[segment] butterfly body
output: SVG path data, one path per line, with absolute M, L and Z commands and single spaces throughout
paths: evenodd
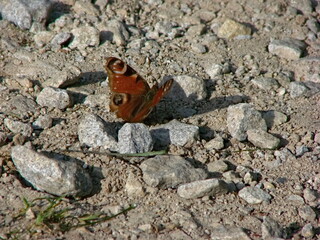
M 142 122 L 150 113 L 154 107 L 170 89 L 173 83 L 172 78 L 160 87 L 157 84 L 150 88 L 147 82 L 133 69 L 123 61 L 114 57 L 107 58 L 105 67 L 108 74 L 109 86 L 111 91 L 110 110 L 116 112 L 116 116 L 128 122 Z

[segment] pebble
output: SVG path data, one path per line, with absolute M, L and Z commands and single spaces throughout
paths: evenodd
M 2 18 L 14 23 L 16 25 L 22 29 L 30 29 L 33 23 L 37 23 L 42 25 L 43 29 L 46 22 L 49 16 L 52 4 L 52 1 L 42 0 L 2 0 L 0 3 L 0 10 Z
M 258 174 L 255 172 L 250 171 L 250 172 L 245 173 L 245 174 L 243 178 L 244 183 L 251 185 L 257 182 L 258 180 Z
M 198 25 L 193 25 L 189 27 L 186 33 L 186 37 L 190 39 L 194 39 L 198 37 L 204 33 L 206 29 L 206 28 L 205 24 L 196 24 Z
M 238 139 L 236 140 L 242 141 L 246 140 L 247 136 L 247 131 L 250 129 L 260 129 L 266 131 L 267 131 L 267 126 L 265 121 L 262 117 L 260 112 L 254 109 L 252 105 L 245 103 L 242 103 L 234 105 L 228 107 L 227 116 L 227 123 L 228 129 L 233 138 Z
M 178 100 L 183 100 L 189 102 L 193 102 L 196 100 L 203 100 L 207 97 L 207 93 L 205 85 L 205 81 L 203 79 L 186 75 L 179 75 L 181 76 L 177 76 L 173 77 L 174 81 L 172 88 L 168 94 L 167 96 L 175 100 L 180 99 Z
M 240 23 L 230 19 L 227 19 L 221 26 L 218 31 L 217 35 L 221 38 L 233 39 L 234 38 L 243 35 L 251 35 L 251 28 L 248 27 L 243 24 Z
M 288 39 L 286 40 L 275 40 L 271 41 L 268 47 L 269 52 L 282 58 L 284 58 L 290 60 L 296 60 L 300 58 L 302 54 L 306 47 L 306 44 L 302 41 L 295 39 Z
M 38 105 L 30 98 L 28 98 L 24 96 L 19 95 L 14 97 L 8 101 L 5 101 L 0 104 L 0 111 L 1 111 L 8 115 L 15 115 L 22 119 L 29 117 L 29 113 L 35 113 Z
M 229 167 L 227 163 L 223 160 L 216 160 L 218 161 L 209 162 L 211 163 L 207 164 L 207 168 L 209 172 L 225 172 L 227 171 Z
M 144 197 L 145 195 L 145 191 L 143 187 L 141 182 L 133 175 L 135 174 L 130 173 L 126 181 L 125 187 L 126 193 L 127 191 L 128 196 L 133 197 Z
M 118 145 L 119 153 L 142 153 L 151 151 L 153 147 L 153 140 L 148 128 L 145 124 L 141 123 L 127 123 L 119 130 L 118 135 Z
M 216 137 L 205 144 L 204 147 L 208 150 L 220 150 L 224 148 L 224 141 L 222 137 L 220 136 L 216 136 Z
M 318 21 L 316 20 L 318 19 L 312 18 L 311 18 L 307 20 L 306 24 L 311 31 L 316 34 L 320 31 L 320 25 Z
M 300 207 L 298 211 L 300 217 L 305 220 L 308 221 L 312 222 L 313 221 L 316 219 L 316 213 L 310 206 L 306 205 L 301 207 Z
M 7 134 L 3 133 L 5 132 L 0 131 L 0 147 L 4 145 L 5 145 L 7 138 Z M 1 172 L 0 170 L 0 174 L 1 176 Z
M 313 227 L 311 223 L 307 223 L 309 224 L 304 225 L 302 229 L 301 230 L 301 235 L 306 238 L 310 239 L 314 237 L 315 232 Z
M 226 226 L 220 224 L 217 226 L 212 227 L 211 232 L 211 239 L 214 240 L 251 240 L 251 239 L 246 233 L 243 228 L 226 225 Z
M 260 88 L 266 91 L 272 90 L 273 89 L 277 89 L 279 86 L 279 84 L 276 79 L 267 77 L 261 77 L 251 80 L 253 84 Z
M 300 146 L 297 146 L 296 149 L 296 157 L 300 157 L 305 153 L 310 151 L 308 147 L 304 145 Z
M 46 45 L 53 39 L 54 35 L 52 32 L 48 31 L 40 31 L 35 34 L 33 38 L 35 43 L 38 47 L 44 47 Z
M 257 147 L 264 149 L 275 149 L 279 147 L 280 143 L 280 139 L 265 131 L 260 129 L 250 129 L 247 131 L 248 139 L 249 141 Z
M 53 75 L 45 81 L 42 85 L 45 87 L 64 88 L 71 85 L 76 83 L 79 81 L 79 77 L 81 73 L 81 71 L 78 67 L 71 65 L 67 65 L 62 71 L 53 73 Z
M 287 148 L 285 148 L 279 151 L 277 149 L 274 153 L 274 155 L 278 161 L 279 160 L 282 163 L 289 160 L 294 160 L 296 159 L 294 154 Z
M 295 8 L 301 11 L 306 15 L 308 15 L 312 13 L 313 9 L 312 5 L 312 1 L 310 0 L 292 0 L 291 2 L 290 0 L 290 5 Z
M 177 190 L 177 194 L 181 197 L 187 199 L 193 199 L 202 197 L 207 196 L 215 196 L 227 193 L 228 191 L 228 185 L 225 181 L 216 179 L 205 179 L 207 180 L 202 180 L 196 181 L 189 183 L 180 185 Z
M 79 50 L 83 50 L 88 47 L 97 47 L 100 43 L 100 33 L 96 28 L 89 26 L 84 26 L 73 29 L 71 32 L 73 36 L 73 41 L 69 44 L 69 48 L 73 49 L 78 48 Z
M 227 62 L 228 63 L 220 64 L 215 64 L 205 63 L 204 69 L 206 73 L 210 76 L 211 79 L 213 79 L 221 75 L 225 74 L 230 73 L 231 69 L 231 67 L 229 63 Z
M 207 50 L 206 46 L 202 45 L 204 44 L 197 43 L 193 43 L 192 45 L 191 43 L 191 48 L 193 51 L 193 52 L 202 54 L 207 52 Z
M 295 82 L 291 82 L 289 87 L 290 95 L 291 98 L 296 98 L 302 96 L 304 96 L 308 91 L 309 90 L 307 86 L 302 82 L 293 81 Z
M 23 136 L 30 137 L 33 131 L 33 130 L 30 124 L 21 122 L 22 121 L 17 121 L 9 119 L 10 118 L 5 118 L 4 120 L 4 124 L 11 132 L 16 133 L 21 133 Z
M 245 187 L 239 191 L 239 197 L 240 197 L 250 204 L 259 204 L 263 202 L 268 202 L 272 199 L 271 195 L 259 188 L 255 187 Z
M 51 127 L 52 127 L 53 121 L 53 119 L 48 115 L 42 115 L 40 116 L 36 119 L 37 120 L 33 122 L 32 127 L 35 129 L 47 129 Z
M 283 113 L 275 110 L 268 110 L 270 111 L 263 112 L 262 115 L 263 118 L 266 122 L 268 129 L 270 129 L 275 126 L 278 126 L 288 121 L 288 117 Z
M 262 239 L 270 239 L 281 238 L 283 234 L 282 232 L 282 228 L 275 220 L 270 217 L 266 216 L 263 216 L 263 221 L 261 225 Z
M 56 46 L 64 45 L 66 43 L 70 40 L 72 36 L 71 33 L 67 32 L 62 32 L 57 34 L 56 34 L 51 41 L 51 45 Z
M 227 181 L 231 181 L 235 183 L 241 182 L 242 180 L 242 179 L 239 174 L 239 173 L 232 170 L 225 172 L 222 174 L 223 178 Z
M 110 41 L 115 43 L 117 46 L 121 46 L 125 44 L 129 39 L 130 35 L 125 26 L 121 21 L 115 20 L 111 20 L 107 22 L 98 29 L 101 31 L 101 40 L 102 42 L 106 41 Z
M 62 110 L 66 108 L 71 106 L 72 102 L 71 98 L 66 90 L 53 87 L 45 87 L 38 95 L 36 101 L 39 105 L 49 107 L 57 108 Z
M 84 14 L 95 16 L 99 16 L 99 10 L 89 1 L 75 1 L 75 2 L 72 9 L 73 9 L 74 12 L 79 15 Z
M 117 143 L 115 139 L 115 128 L 112 124 L 108 124 L 99 117 L 93 114 L 87 114 L 80 122 L 78 129 L 78 137 L 81 144 L 86 145 L 92 147 L 103 147 L 112 150 L 117 150 Z
M 303 196 L 306 202 L 312 202 L 316 201 L 317 197 L 317 191 L 314 190 L 309 188 L 307 188 L 303 190 Z
M 175 188 L 179 185 L 196 181 L 206 179 L 207 173 L 202 169 L 193 167 L 190 162 L 179 156 L 167 155 L 160 155 L 146 160 L 140 165 L 140 167 L 143 173 L 143 178 L 146 184 L 150 186 L 164 189 L 171 188 Z
M 64 196 L 83 197 L 89 195 L 91 192 L 93 187 L 91 178 L 87 171 L 82 168 L 83 163 L 75 159 L 66 160 L 66 156 L 60 155 L 52 156 L 44 155 L 24 146 L 19 145 L 12 148 L 11 157 L 18 171 L 24 179 L 25 179 L 34 186 L 33 187 L 40 191 L 44 191 L 57 196 Z
M 167 145 L 171 144 L 179 146 L 183 146 L 187 144 L 188 143 L 192 143 L 199 139 L 199 127 L 193 125 L 182 123 L 177 120 L 173 120 L 168 123 L 164 124 L 154 127 L 152 127 L 150 131 L 155 144 L 159 147 L 169 146 Z
M 292 204 L 297 205 L 302 205 L 304 204 L 304 200 L 301 196 L 294 194 L 292 194 L 287 197 L 287 201 L 290 201 Z

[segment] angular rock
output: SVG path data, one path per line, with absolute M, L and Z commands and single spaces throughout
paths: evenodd
M 280 225 L 274 220 L 271 218 L 267 216 L 263 216 L 263 221 L 261 225 L 262 239 L 268 239 L 281 238 L 282 236 L 282 229 Z
M 309 89 L 303 82 L 299 82 L 295 81 L 296 82 L 291 82 L 289 86 L 289 89 L 291 98 L 296 98 L 302 96 L 303 96 L 307 93 Z
M 101 40 L 102 42 L 106 41 L 110 41 L 115 43 L 117 46 L 121 46 L 125 44 L 129 38 L 130 37 L 129 33 L 126 28 L 124 24 L 120 21 L 114 19 L 109 21 L 104 25 L 100 27 L 101 35 Z
M 4 145 L 5 145 L 7 138 L 7 134 L 5 134 L 5 133 L 0 131 L 0 147 Z
M 211 240 L 251 240 L 251 239 L 242 228 L 235 227 L 231 226 L 227 226 L 221 225 L 220 226 L 214 227 L 212 228 L 211 233 Z
M 100 41 L 100 35 L 99 31 L 95 28 L 90 26 L 83 26 L 72 30 L 71 33 L 72 33 L 74 37 L 73 41 L 69 44 L 69 48 L 73 49 L 77 48 L 81 50 L 82 50 L 88 47 L 96 47 L 99 45 Z
M 52 2 L 48 0 L 2 0 L 0 3 L 0 11 L 3 19 L 7 19 L 7 20 L 12 22 L 22 29 L 30 29 L 33 23 L 37 23 L 43 26 L 43 29 L 48 17 L 48 16 L 52 6 Z
M 272 127 L 280 125 L 286 122 L 287 122 L 288 118 L 285 114 L 275 110 L 268 110 L 270 111 L 263 112 L 262 115 L 263 118 L 266 122 L 268 129 L 271 129 Z
M 306 238 L 311 239 L 312 239 L 315 233 L 314 229 L 311 223 L 309 223 L 305 225 L 301 230 L 301 235 Z
M 72 102 L 71 98 L 66 90 L 52 87 L 45 87 L 38 95 L 36 100 L 39 105 L 49 107 L 57 108 L 62 110 L 70 106 L 71 106 Z
M 261 89 L 265 90 L 266 91 L 273 89 L 275 89 L 279 87 L 279 84 L 276 79 L 267 77 L 260 77 L 255 79 L 254 80 L 253 78 L 252 83 Z
M 205 179 L 207 180 L 202 180 L 196 181 L 189 183 L 180 185 L 177 190 L 177 194 L 181 197 L 186 199 L 190 199 L 199 198 L 205 196 L 215 196 L 227 193 L 229 191 L 228 186 L 228 185 L 225 181 L 217 179 Z
M 195 168 L 186 160 L 179 156 L 167 155 L 169 156 L 157 156 L 153 158 L 147 160 L 142 163 L 140 167 L 143 173 L 143 178 L 145 182 L 149 185 L 153 187 L 158 187 L 163 189 L 170 188 L 176 188 L 178 185 L 204 179 L 207 177 L 207 173 L 203 169 Z
M 290 3 L 291 6 L 301 11 L 306 15 L 308 15 L 312 13 L 313 9 L 312 5 L 312 1 L 310 0 L 291 0 Z
M 80 69 L 72 65 L 68 65 L 70 66 L 67 66 L 58 73 L 53 74 L 52 76 L 45 81 L 42 85 L 45 87 L 64 88 L 78 82 L 81 71 Z
M 204 65 L 204 69 L 208 75 L 209 75 L 211 79 L 213 79 L 221 75 L 228 73 L 230 73 L 231 69 L 231 67 L 229 63 L 227 62 L 223 64 L 211 64 L 207 63 Z
M 220 136 L 216 136 L 215 138 L 206 143 L 204 147 L 208 150 L 213 150 L 211 149 L 220 150 L 224 147 L 224 141 L 222 137 Z
M 176 81 L 174 81 L 172 88 L 168 94 L 167 96 L 173 99 L 177 99 L 186 101 L 190 102 L 194 102 L 196 100 L 204 100 L 207 96 L 207 94 L 204 80 L 200 78 L 196 77 L 193 77 L 185 75 L 180 75 L 182 76 L 176 76 L 172 78 Z
M 37 104 L 31 99 L 24 96 L 18 95 L 9 100 L 9 101 L 1 103 L 0 108 L 0 112 L 2 111 L 8 115 L 16 115 L 20 118 L 22 119 L 28 117 L 28 113 L 34 113 L 37 109 Z
M 78 136 L 80 143 L 91 147 L 103 147 L 112 150 L 117 150 L 117 143 L 114 136 L 115 136 L 114 127 L 109 124 L 107 124 L 99 117 L 93 114 L 87 114 L 81 121 L 78 128 Z
M 260 129 L 250 129 L 247 131 L 248 139 L 251 143 L 252 143 L 257 147 L 265 149 L 275 149 L 279 147 L 280 143 L 280 139 L 265 131 Z
M 271 199 L 271 195 L 261 189 L 256 187 L 246 187 L 239 191 L 239 197 L 240 197 L 248 203 L 251 204 L 259 204 L 263 202 L 269 202 Z
M 299 212 L 299 216 L 303 219 L 307 221 L 313 222 L 316 218 L 316 213 L 310 206 L 306 205 L 301 207 L 300 207 L 298 211 Z
M 54 37 L 54 33 L 49 31 L 40 31 L 35 34 L 33 38 L 35 43 L 38 47 L 43 47 L 49 43 L 52 39 Z
M 310 151 L 308 147 L 304 145 L 300 146 L 297 146 L 296 149 L 296 157 L 300 157 L 305 153 Z
M 287 39 L 285 40 L 273 40 L 268 46 L 268 48 L 269 52 L 282 58 L 284 58 L 290 60 L 296 60 L 300 58 L 302 54 L 306 47 L 306 44 L 302 41 L 295 39 Z
M 260 129 L 266 131 L 267 131 L 267 126 L 265 121 L 262 117 L 260 112 L 254 109 L 252 105 L 245 103 L 241 103 L 236 105 L 230 106 L 228 108 L 227 117 L 227 121 L 228 129 L 232 137 L 236 138 L 237 140 L 242 141 L 246 140 L 247 136 L 247 131 L 250 129 Z
M 127 123 L 119 130 L 118 135 L 118 145 L 119 153 L 139 153 L 148 152 L 152 150 L 153 146 L 153 140 L 147 126 L 142 123 Z
M 145 194 L 145 192 L 141 182 L 133 175 L 135 174 L 130 173 L 126 181 L 125 188 L 126 191 L 129 196 L 134 197 L 143 197 Z
M 64 45 L 66 43 L 70 40 L 72 36 L 71 33 L 67 32 L 62 32 L 57 34 L 56 34 L 51 41 L 51 45 L 56 46 Z
M 53 122 L 53 119 L 48 115 L 42 115 L 38 117 L 36 121 L 33 122 L 32 127 L 35 129 L 46 129 L 51 127 Z
M 179 146 L 183 146 L 188 143 L 192 143 L 193 142 L 199 138 L 199 127 L 192 125 L 181 123 L 177 120 L 173 120 L 168 123 L 151 128 L 151 134 L 155 144 L 158 148 L 159 148 L 170 145 L 171 144 Z
M 85 169 L 83 169 L 79 162 L 74 159 L 67 160 L 65 156 L 61 156 L 50 157 L 41 153 L 39 153 L 27 147 L 19 145 L 12 148 L 11 157 L 18 171 L 24 179 L 25 179 L 40 191 L 44 191 L 55 195 L 62 196 L 84 197 L 90 194 L 92 190 L 92 181 L 90 176 Z
M 227 171 L 229 167 L 228 168 L 228 164 L 224 161 L 222 160 L 218 160 L 216 161 L 210 162 L 207 166 L 209 172 L 223 172 Z
M 11 132 L 16 133 L 20 133 L 24 136 L 30 137 L 33 131 L 33 130 L 30 124 L 19 121 L 12 120 L 8 118 L 4 119 L 4 124 Z
M 73 8 L 74 12 L 80 15 L 81 14 L 86 14 L 94 16 L 98 16 L 99 14 L 99 10 L 89 1 L 75 1 Z
M 240 36 L 247 35 L 251 35 L 251 29 L 243 24 L 237 22 L 231 19 L 227 19 L 221 26 L 218 31 L 217 35 L 219 36 L 217 37 L 231 39 Z
M 207 51 L 207 47 L 206 49 L 205 45 L 197 43 L 194 43 L 191 45 L 191 49 L 194 51 L 192 52 L 203 54 L 201 53 L 206 53 Z

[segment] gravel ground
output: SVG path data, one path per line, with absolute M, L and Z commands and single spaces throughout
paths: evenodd
M 0 239 L 319 239 L 320 235 L 320 32 L 320 3 L 315 0 L 228 0 L 219 1 L 213 0 L 191 1 L 187 0 L 95 1 L 56 0 L 52 2 L 39 0 L 0 0 Z M 155 108 L 143 124 L 126 124 L 109 110 L 109 89 L 105 66 L 106 58 L 112 56 L 121 59 L 138 72 L 151 86 L 173 78 L 175 82 L 171 90 Z M 37 200 L 25 214 L 23 198 L 30 200 L 54 196 L 66 196 L 54 210 L 69 209 L 68 214 L 76 219 L 86 214 L 105 214 L 114 217 L 100 223 L 64 230 L 52 218 L 40 225 L 35 224 L 41 210 L 48 205 L 45 199 Z M 99 154 L 109 149 L 126 153 L 166 149 L 169 154 L 152 157 L 127 157 Z

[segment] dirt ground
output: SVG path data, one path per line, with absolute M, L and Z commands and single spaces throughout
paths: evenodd
M 264 217 L 268 216 L 277 222 L 283 231 L 282 239 L 319 239 L 320 233 L 320 92 L 310 90 L 308 95 L 292 98 L 287 84 L 267 91 L 259 88 L 250 81 L 258 77 L 272 77 L 279 80 L 284 74 L 290 74 L 291 81 L 312 82 L 319 90 L 320 78 L 320 28 L 313 35 L 307 24 L 308 19 L 320 19 L 320 5 L 318 1 L 240 0 L 206 0 L 196 1 L 182 0 L 108 1 L 107 5 L 94 0 L 96 12 L 78 6 L 74 0 L 56 1 L 47 25 L 47 31 L 53 35 L 83 26 L 92 26 L 96 28 L 113 19 L 121 20 L 129 31 L 129 35 L 123 43 L 101 38 L 97 46 L 70 47 L 72 40 L 56 48 L 43 37 L 44 44 L 37 44 L 34 31 L 24 30 L 5 20 L 0 20 L 0 100 L 2 105 L 20 94 L 34 100 L 54 72 L 72 68 L 78 77 L 76 83 L 65 87 L 74 97 L 74 104 L 64 110 L 37 106 L 34 112 L 29 112 L 23 117 L 0 111 L 0 129 L 8 138 L 0 149 L 0 239 L 239 239 L 229 230 L 223 238 L 216 235 L 219 227 L 224 226 L 232 229 L 243 228 L 249 239 L 264 239 L 262 225 Z M 204 79 L 208 97 L 190 103 L 168 98 L 156 108 L 145 122 L 149 126 L 165 123 L 173 119 L 200 127 L 200 140 L 184 146 L 169 146 L 169 153 L 191 159 L 204 169 L 212 162 L 220 160 L 228 161 L 237 169 L 242 166 L 251 168 L 261 176 L 258 182 L 273 197 L 269 203 L 249 204 L 238 196 L 238 192 L 196 199 L 184 199 L 177 195 L 177 189 L 160 189 L 151 187 L 144 183 L 139 164 L 130 164 L 120 158 L 96 154 L 74 153 L 69 154 L 100 170 L 102 176 L 96 176 L 96 190 L 91 196 L 75 201 L 67 198 L 58 208 L 71 208 L 70 213 L 75 216 L 100 212 L 112 214 L 135 203 L 136 208 L 104 222 L 63 232 L 58 227 L 33 226 L 34 218 L 29 215 L 16 218 L 24 207 L 23 197 L 30 200 L 51 195 L 35 190 L 26 184 L 16 170 L 11 158 L 11 148 L 17 144 L 30 141 L 38 151 L 59 152 L 59 149 L 78 148 L 80 144 L 77 135 L 77 129 L 82 117 L 88 113 L 96 114 L 106 121 L 123 123 L 109 112 L 108 102 L 92 107 L 83 104 L 86 95 L 109 94 L 104 66 L 105 57 L 116 56 L 127 62 L 151 84 L 168 76 L 188 75 Z M 261 111 L 276 110 L 287 115 L 288 121 L 272 128 L 268 131 L 281 139 L 279 150 L 288 149 L 293 153 L 292 157 L 276 163 L 276 150 L 257 149 L 249 141 L 240 142 L 232 138 L 227 128 L 227 107 L 240 102 L 248 102 Z M 29 137 L 22 137 L 5 127 L 3 119 L 10 118 L 32 124 L 38 116 L 45 113 L 54 119 L 52 128 L 37 130 Z M 289 37 L 304 41 L 307 46 L 299 59 L 282 58 L 269 52 L 268 46 L 272 40 L 281 40 Z M 248 37 L 230 39 L 217 37 L 218 30 L 228 17 L 247 26 L 252 30 Z M 230 70 L 211 78 L 206 71 L 208 64 L 228 64 Z M 204 145 L 217 135 L 223 136 L 224 148 L 220 150 L 207 150 Z M 125 184 L 133 179 L 140 183 L 143 190 L 140 194 L 128 194 Z M 175 108 L 192 109 L 192 114 L 186 116 L 170 108 L 170 101 L 177 101 Z M 152 37 L 152 31 L 163 22 L 175 23 L 157 31 L 160 35 Z M 63 15 L 72 16 L 58 27 L 56 21 Z M 312 224 L 313 232 L 310 236 L 301 230 Z M 300 145 L 309 149 L 301 157 L 297 152 Z M 36 202 L 35 210 L 41 208 L 45 201 Z M 303 210 L 311 206 L 311 213 Z M 313 193 L 308 199 L 308 191 Z

